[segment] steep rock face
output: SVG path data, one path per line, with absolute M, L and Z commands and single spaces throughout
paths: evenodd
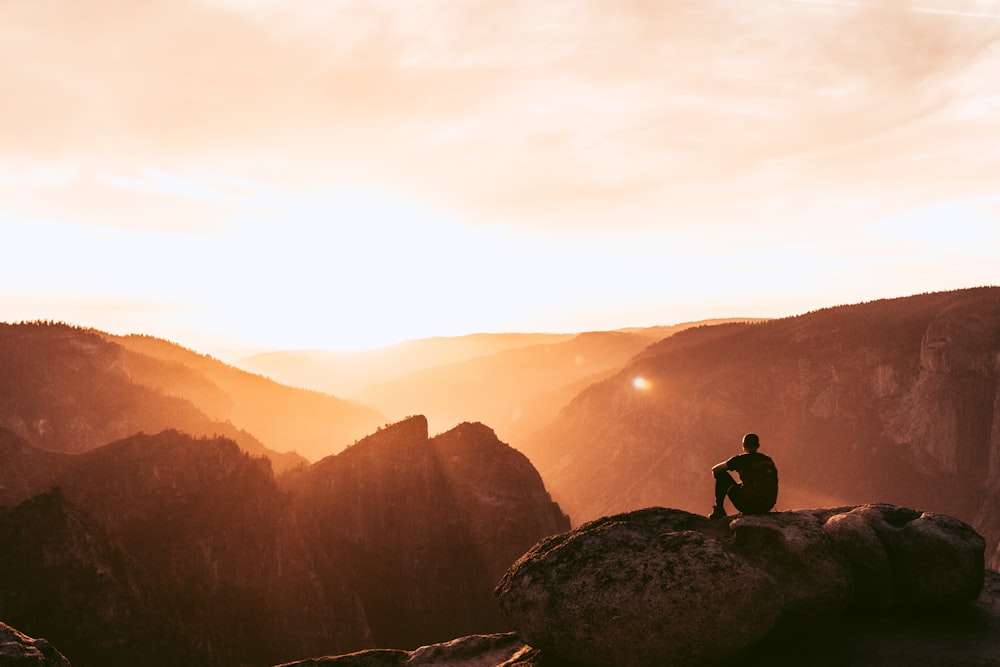
M 315 546 L 322 578 L 343 572 L 361 596 L 376 646 L 411 647 L 456 636 L 455 627 L 478 631 L 504 628 L 489 594 L 503 567 L 499 558 L 522 551 L 538 540 L 568 527 L 568 521 L 544 491 L 541 481 L 522 455 L 502 443 L 485 427 L 469 424 L 430 440 L 425 417 L 414 417 L 384 429 L 343 451 L 283 480 Z
M 432 438 L 430 442 L 437 462 L 449 486 L 456 509 L 467 527 L 479 561 L 486 567 L 486 578 L 494 583 L 513 561 L 541 536 L 549 536 L 569 529 L 569 521 L 547 492 L 540 476 L 525 456 L 499 440 L 490 428 L 479 423 L 464 423 Z
M 495 590 L 498 604 L 523 641 L 547 656 L 590 667 L 617 665 L 661 667 L 715 664 L 741 656 L 773 632 L 796 631 L 837 620 L 847 608 L 872 600 L 868 570 L 855 579 L 857 560 L 846 556 L 841 544 L 855 546 L 873 532 L 879 547 L 871 546 L 871 554 L 887 556 L 894 603 L 909 609 L 961 609 L 978 598 L 984 585 L 983 538 L 957 519 L 885 505 L 831 510 L 788 512 L 735 518 L 727 524 L 677 510 L 654 508 L 603 518 L 540 542 L 509 568 Z M 861 516 L 860 524 L 836 520 L 844 515 Z M 826 526 L 833 520 L 836 528 L 828 533 Z M 861 532 L 860 541 L 850 534 Z
M 738 452 L 741 434 L 751 431 L 761 434 L 762 450 L 775 458 L 783 478 L 778 508 L 853 504 L 874 499 L 895 504 L 927 507 L 972 522 L 987 539 L 991 565 L 997 565 L 1000 539 L 1000 344 L 1000 288 L 980 288 L 837 307 L 790 318 L 751 324 L 730 324 L 686 330 L 650 347 L 618 375 L 581 393 L 543 433 L 519 445 L 537 467 L 556 500 L 577 523 L 608 514 L 657 504 L 706 513 L 712 502 L 711 466 Z M 640 388 L 632 381 L 640 375 L 647 382 Z

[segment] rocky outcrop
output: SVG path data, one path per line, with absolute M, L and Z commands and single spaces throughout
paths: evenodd
M 0 664 L 10 667 L 70 667 L 69 661 L 45 640 L 32 638 L 1 622 L 0 623 Z
M 785 632 L 775 631 L 751 649 L 723 664 L 732 665 L 767 665 L 771 667 L 830 667 L 834 665 L 849 665 L 853 667 L 940 667 L 944 665 L 982 666 L 1000 664 L 1000 574 L 987 570 L 984 588 L 976 602 L 959 607 L 948 607 L 938 612 L 932 608 L 902 609 L 897 607 L 874 613 L 857 612 L 838 615 L 811 626 L 800 625 Z M 410 651 L 383 649 L 299 661 L 282 667 L 574 667 L 568 663 L 520 642 L 515 633 L 497 635 L 466 637 Z M 624 667 L 617 663 L 605 667 Z
M 854 601 L 859 606 L 878 609 L 896 605 L 945 606 L 967 603 L 978 596 L 983 586 L 985 542 L 981 536 L 967 524 L 949 516 L 887 505 L 868 505 L 837 513 L 826 520 L 822 528 L 831 537 L 837 552 L 849 566 L 854 584 Z
M 494 591 L 502 613 L 525 643 L 552 657 L 591 667 L 618 665 L 661 667 L 714 664 L 739 656 L 770 634 L 838 619 L 845 610 L 876 607 L 939 608 L 966 605 L 978 598 L 984 582 L 984 539 L 965 524 L 952 518 L 888 505 L 737 516 L 726 524 L 677 510 L 654 508 L 603 518 L 541 542 L 510 567 Z
M 510 568 L 496 589 L 499 606 L 525 643 L 578 664 L 603 665 L 659 665 L 671 655 L 674 664 L 695 664 L 734 655 L 763 637 L 783 610 L 775 581 L 729 546 L 708 519 L 676 510 L 651 509 L 597 520 L 574 531 L 543 541 Z M 758 624 L 741 622 L 749 614 L 759 619 Z
M 762 451 L 774 457 L 783 477 L 777 509 L 856 504 L 870 500 L 930 509 L 970 522 L 987 540 L 990 567 L 1000 567 L 1000 293 L 1000 286 L 929 294 L 836 307 L 767 322 L 718 325 L 685 330 L 650 347 L 614 376 L 579 393 L 548 428 L 516 445 L 531 458 L 555 498 L 576 524 L 610 514 L 651 506 L 673 507 L 706 513 L 712 502 L 710 466 L 739 452 L 739 437 L 748 430 L 761 434 Z M 637 375 L 645 379 L 641 390 L 633 383 Z

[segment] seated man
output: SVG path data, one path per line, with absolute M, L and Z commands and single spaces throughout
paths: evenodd
M 758 436 L 752 432 L 743 437 L 742 444 L 744 452 L 714 466 L 712 471 L 716 481 L 715 486 L 716 503 L 709 518 L 722 518 L 726 516 L 724 501 L 727 496 L 739 512 L 747 514 L 761 514 L 769 512 L 774 506 L 777 498 L 778 480 L 777 470 L 771 458 L 757 451 L 760 445 Z M 734 480 L 729 471 L 738 472 L 740 479 L 740 484 Z

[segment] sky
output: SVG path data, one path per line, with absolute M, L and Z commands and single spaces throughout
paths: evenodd
M 116 333 L 149 334 L 222 357 L 273 349 L 372 347 L 412 338 L 480 332 L 567 332 L 671 324 L 716 317 L 782 317 L 829 306 L 1000 282 L 1000 0 L 841 1 L 837 0 L 245 0 L 0 0 L 0 321 L 56 320 Z

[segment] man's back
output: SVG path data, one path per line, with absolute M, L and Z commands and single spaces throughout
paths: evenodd
M 739 494 L 740 500 L 740 510 L 746 512 L 766 512 L 773 508 L 776 502 L 778 489 L 778 472 L 773 460 L 767 455 L 757 452 L 748 452 L 731 458 L 727 463 L 728 467 L 739 474 L 742 487 Z

